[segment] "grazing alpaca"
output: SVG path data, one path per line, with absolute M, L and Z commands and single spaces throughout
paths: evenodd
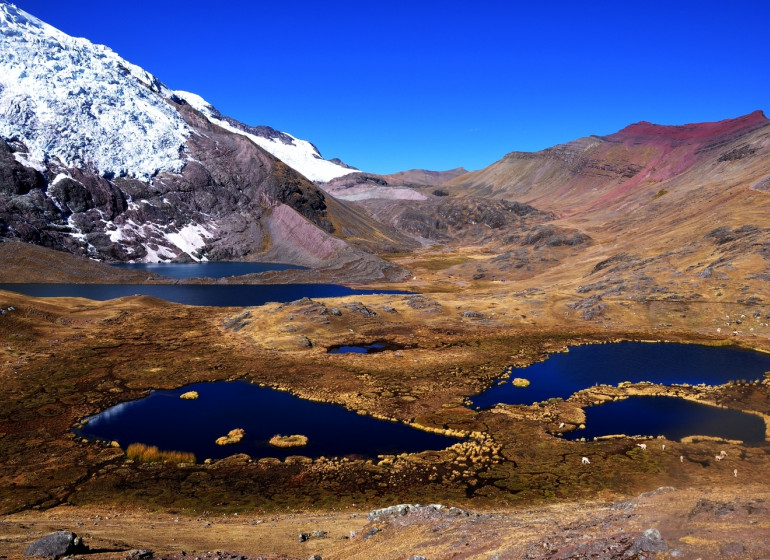
M 684 459 L 684 456 L 680 455 L 680 463 L 683 463 Z
M 738 473 L 737 469 L 734 469 L 733 473 L 735 478 L 737 478 L 737 471 Z
M 716 461 L 721 461 L 723 458 L 723 456 L 721 455 L 716 455 L 715 458 Z
M 583 458 L 582 456 L 581 463 L 585 465 L 590 464 L 590 462 L 589 458 L 584 456 Z
M 640 447 L 641 450 L 646 450 L 647 448 L 646 444 L 642 443 L 636 445 L 639 447 Z

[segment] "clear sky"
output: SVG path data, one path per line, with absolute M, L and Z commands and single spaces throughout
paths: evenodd
M 481 169 L 511 151 L 535 151 L 590 134 L 607 135 L 640 120 L 669 124 L 723 120 L 761 109 L 770 115 L 770 1 L 573 1 L 569 2 L 403 1 L 374 2 L 273 0 L 172 1 L 156 0 L 16 0 L 16 5 L 67 33 L 105 44 L 129 61 L 153 73 L 170 88 L 191 91 L 204 97 L 223 113 L 251 125 L 265 124 L 315 143 L 325 158 L 336 157 L 367 172 L 387 173 L 414 168 L 441 170 L 459 167 Z

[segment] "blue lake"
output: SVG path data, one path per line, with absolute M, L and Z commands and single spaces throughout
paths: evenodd
M 255 458 L 264 457 L 284 458 L 290 455 L 339 457 L 355 455 L 375 458 L 379 454 L 393 454 L 443 449 L 460 441 L 455 438 L 422 431 L 402 424 L 362 416 L 336 405 L 305 400 L 287 393 L 261 387 L 243 381 L 196 384 L 172 391 L 154 391 L 144 399 L 117 405 L 90 419 L 81 432 L 82 436 L 119 442 L 124 449 L 133 442 L 157 446 L 161 449 L 194 452 L 198 460 L 221 458 L 237 453 L 245 453 Z M 270 446 L 267 441 L 276 434 L 286 435 L 299 434 L 309 437 L 308 445 L 302 447 L 283 449 Z M 215 440 L 236 428 L 245 429 L 246 435 L 239 444 L 222 446 L 216 445 Z M 182 400 L 179 395 L 192 390 L 199 392 L 197 400 Z
M 317 298 L 375 294 L 403 294 L 408 292 L 393 290 L 377 290 L 355 289 L 340 285 L 330 284 L 292 284 L 230 285 L 140 284 L 44 284 L 22 283 L 2 283 L 0 289 L 12 291 L 35 297 L 81 297 L 96 300 L 105 300 L 134 295 L 147 295 L 168 301 L 190 305 L 233 307 L 241 307 L 262 305 L 268 302 L 290 302 L 304 297 Z
M 158 274 L 168 277 L 179 279 L 202 278 L 218 278 L 266 272 L 270 271 L 301 270 L 307 268 L 302 266 L 276 263 L 230 262 L 202 262 L 200 263 L 115 263 L 111 266 L 133 270 L 141 270 Z
M 327 353 L 334 354 L 356 353 L 359 354 L 369 354 L 382 352 L 388 350 L 397 350 L 404 349 L 406 345 L 395 343 L 382 341 L 384 342 L 375 342 L 367 344 L 355 345 L 335 345 L 331 346 L 327 349 Z
M 364 345 L 354 345 L 346 346 L 346 345 L 331 347 L 327 350 L 327 353 L 338 354 L 350 353 L 367 354 L 381 352 L 385 349 L 384 345 L 376 343 Z
M 732 380 L 762 380 L 765 371 L 770 371 L 770 355 L 733 347 L 712 347 L 690 344 L 627 342 L 579 346 L 570 348 L 569 352 L 553 354 L 544 361 L 520 369 L 512 368 L 510 378 L 521 377 L 531 381 L 528 388 L 515 387 L 509 380 L 471 398 L 473 407 L 486 408 L 499 403 L 514 404 L 529 404 L 556 397 L 567 398 L 578 391 L 599 384 L 616 385 L 624 381 L 638 382 L 647 381 L 665 384 L 697 384 L 720 385 Z
M 747 444 L 760 444 L 765 442 L 765 423 L 760 417 L 734 410 L 720 408 L 671 397 L 631 397 L 624 400 L 611 402 L 586 408 L 585 428 L 563 434 L 566 439 L 591 438 L 615 434 L 654 436 L 662 435 L 671 440 L 679 440 L 686 436 L 697 435 L 712 436 L 743 441 Z

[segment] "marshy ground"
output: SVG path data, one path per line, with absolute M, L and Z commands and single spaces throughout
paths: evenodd
M 686 442 L 649 440 L 644 451 L 630 438 L 575 443 L 551 435 L 561 424 L 580 425 L 587 405 L 626 395 L 670 394 L 770 416 L 770 389 L 766 383 L 674 388 L 645 384 L 590 388 L 569 399 L 530 405 L 504 405 L 480 412 L 469 407 L 466 399 L 491 385 L 511 366 L 524 366 L 571 345 L 628 340 L 658 340 L 740 345 L 768 351 L 767 306 L 740 297 L 697 300 L 603 298 L 597 318 L 570 311 L 574 296 L 451 274 L 430 257 L 407 286 L 420 294 L 365 296 L 266 305 L 247 309 L 186 307 L 141 296 L 99 303 L 80 299 L 37 299 L 0 291 L 1 306 L 15 308 L 0 319 L 0 465 L 0 509 L 5 537 L 0 538 L 0 553 L 13 558 L 32 534 L 53 527 L 85 531 L 95 540 L 171 553 L 223 549 L 227 541 L 242 552 L 280 553 L 299 558 L 326 551 L 333 557 L 407 557 L 405 550 L 381 540 L 318 539 L 316 550 L 296 543 L 296 532 L 330 523 L 341 535 L 362 530 L 366 511 L 399 503 L 437 503 L 503 515 L 520 535 L 538 539 L 541 526 L 563 530 L 559 548 L 567 546 L 565 526 L 590 536 L 605 523 L 621 531 L 621 519 L 608 520 L 607 505 L 665 486 L 674 486 L 683 498 L 656 497 L 645 515 L 673 519 L 683 507 L 695 508 L 700 498 L 733 505 L 729 524 L 714 512 L 708 524 L 693 516 L 689 534 L 662 531 L 665 539 L 679 539 L 682 549 L 707 555 L 716 545 L 705 536 L 708 527 L 757 529 L 769 525 L 763 508 L 748 502 L 767 498 L 756 485 L 770 475 L 769 446 L 751 447 L 709 440 Z M 128 460 L 123 449 L 77 438 L 70 429 L 83 419 L 117 403 L 145 396 L 152 388 L 172 389 L 200 381 L 242 379 L 289 391 L 301 397 L 338 403 L 361 413 L 469 436 L 467 440 L 444 450 L 365 459 L 352 457 L 309 459 L 298 454 L 283 461 L 238 455 L 208 464 Z M 437 535 L 462 534 L 461 525 L 442 518 L 397 529 L 399 542 L 436 551 L 432 558 L 448 557 L 438 541 L 430 545 L 430 527 L 444 526 Z M 366 344 L 386 340 L 396 349 L 373 354 L 327 354 L 328 346 Z M 499 542 L 500 557 L 520 557 L 511 539 Z M 743 315 L 740 336 L 722 324 Z M 630 522 L 622 530 L 631 533 L 648 521 Z M 493 549 L 467 546 L 481 557 Z M 759 512 L 755 518 L 738 513 L 743 507 Z M 449 262 L 467 266 L 461 256 L 452 255 Z M 758 544 L 744 547 L 747 555 L 759 551 Z M 723 449 L 728 453 L 723 461 L 714 458 Z

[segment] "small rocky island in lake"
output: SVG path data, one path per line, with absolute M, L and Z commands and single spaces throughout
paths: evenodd
M 269 444 L 275 447 L 285 448 L 296 447 L 301 447 L 307 445 L 308 441 L 308 437 L 303 435 L 292 435 L 288 436 L 276 435 L 269 440 Z
M 216 445 L 226 445 L 237 444 L 242 440 L 245 435 L 245 430 L 240 428 L 236 428 L 228 432 L 227 436 L 222 436 L 216 439 Z

